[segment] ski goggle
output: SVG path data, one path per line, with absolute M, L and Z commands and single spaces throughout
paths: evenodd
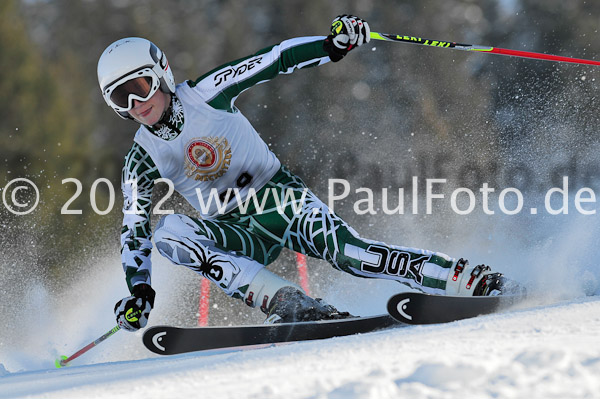
M 110 104 L 112 108 L 120 112 L 125 112 L 131 110 L 134 105 L 134 99 L 143 102 L 149 100 L 156 92 L 160 86 L 160 82 L 154 71 L 150 68 L 145 68 L 132 74 L 127 75 L 108 85 L 104 90 L 103 95 L 106 101 Z

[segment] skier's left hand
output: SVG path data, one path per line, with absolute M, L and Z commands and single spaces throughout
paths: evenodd
M 132 292 L 132 296 L 124 298 L 116 303 L 114 310 L 118 326 L 127 331 L 133 332 L 145 327 L 148 321 L 149 314 L 153 307 L 155 295 L 155 291 L 147 284 L 138 284 L 133 287 Z
M 331 33 L 324 42 L 323 48 L 329 55 L 331 61 L 336 62 L 340 60 L 352 49 L 370 41 L 370 29 L 367 22 L 357 17 L 349 15 L 340 15 L 333 20 L 331 27 Z

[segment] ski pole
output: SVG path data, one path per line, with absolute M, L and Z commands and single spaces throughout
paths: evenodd
M 412 36 L 371 32 L 369 37 L 376 40 L 400 42 L 410 43 L 434 47 L 455 49 L 457 50 L 472 51 L 495 54 L 526 58 L 579 64 L 600 65 L 600 61 L 591 60 L 559 56 L 541 53 L 517 50 L 513 50 L 494 47 L 459 43 L 446 41 L 426 39 Z
M 120 330 L 120 327 L 117 325 L 100 337 L 94 341 L 84 347 L 69 357 L 62 356 L 55 361 L 56 368 L 60 368 L 64 367 L 71 361 L 77 358 L 92 348 L 96 346 Z

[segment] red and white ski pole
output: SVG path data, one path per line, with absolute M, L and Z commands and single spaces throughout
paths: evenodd
M 488 46 L 465 44 L 447 41 L 426 39 L 418 37 L 406 35 L 390 34 L 371 32 L 369 37 L 372 39 L 386 41 L 402 42 L 441 48 L 447 48 L 451 49 L 503 55 L 517 57 L 579 64 L 596 65 L 600 65 L 600 61 L 567 57 L 526 51 L 506 49 Z
M 56 368 L 61 368 L 67 366 L 68 363 L 77 358 L 99 344 L 120 330 L 120 328 L 118 325 L 113 328 L 97 339 L 84 347 L 72 355 L 68 357 L 66 356 L 62 356 L 55 361 Z

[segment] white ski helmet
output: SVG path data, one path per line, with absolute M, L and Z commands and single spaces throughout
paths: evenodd
M 107 47 L 100 57 L 97 68 L 98 79 L 104 100 L 118 115 L 125 119 L 130 118 L 127 111 L 133 107 L 133 99 L 146 102 L 159 88 L 166 93 L 175 93 L 175 87 L 174 78 L 165 54 L 155 45 L 147 39 L 132 37 L 118 40 Z M 126 94 L 125 98 L 118 101 L 114 95 L 117 88 L 127 82 L 140 77 L 145 77 L 148 84 L 144 93 L 131 92 Z

